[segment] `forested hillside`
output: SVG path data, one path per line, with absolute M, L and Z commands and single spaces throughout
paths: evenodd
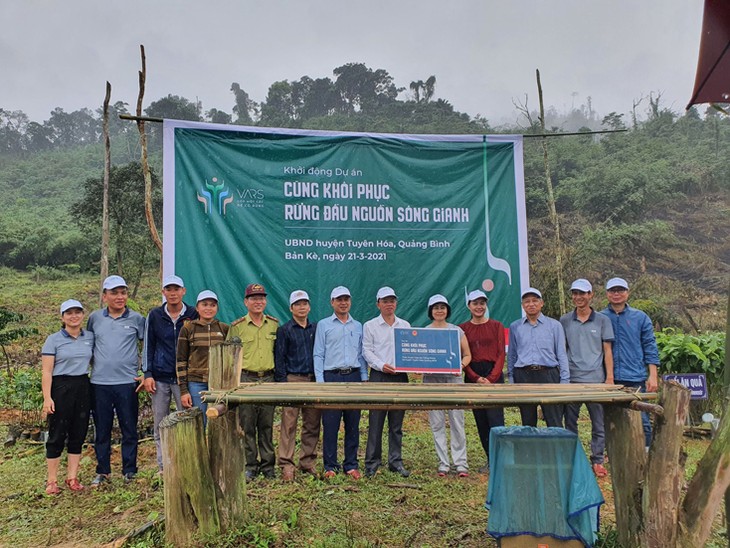
M 661 95 L 652 94 L 635 103 L 630 121 L 615 112 L 598 114 L 589 103 L 563 113 L 549 107 L 545 122 L 549 129 L 548 148 L 552 179 L 561 227 L 566 282 L 580 275 L 599 282 L 615 274 L 634 281 L 634 298 L 662 325 L 679 325 L 687 329 L 716 329 L 724 325 L 724 300 L 730 268 L 730 119 L 714 110 L 675 112 L 661 105 Z M 31 121 L 23 112 L 0 109 L 0 265 L 18 269 L 74 271 L 98 269 L 100 202 L 97 183 L 102 177 L 101 111 L 88 109 L 67 113 L 57 107 L 44 122 Z M 540 133 L 536 113 L 514 111 L 515 126 L 493 128 L 486 119 L 455 111 L 447 99 L 436 97 L 437 82 L 434 76 L 398 88 L 389 72 L 352 63 L 335 68 L 332 76 L 273 82 L 265 99 L 256 103 L 235 81 L 231 86 L 231 112 L 203 108 L 202 104 L 172 94 L 151 102 L 145 112 L 148 116 L 251 125 L 397 133 Z M 140 159 L 136 125 L 119 120 L 117 114 L 128 112 L 128 105 L 120 101 L 113 106 L 111 134 L 113 157 L 112 191 L 119 206 L 112 214 L 112 268 L 134 278 L 159 262 L 146 234 L 141 201 L 142 178 L 138 166 L 127 165 Z M 541 138 L 527 138 L 525 142 L 525 170 L 532 284 L 544 289 L 550 314 L 558 314 L 554 230 L 549 219 Z M 147 123 L 155 172 L 161 179 L 160 126 Z M 624 132 L 599 135 L 557 136 L 561 133 L 599 129 L 628 129 Z M 156 206 L 161 227 L 160 190 L 157 184 Z

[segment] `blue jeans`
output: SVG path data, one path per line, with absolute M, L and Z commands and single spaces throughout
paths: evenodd
M 110 460 L 111 454 L 111 436 L 115 411 L 122 436 L 121 446 L 122 458 L 122 474 L 137 473 L 138 434 L 137 430 L 138 412 L 138 397 L 136 391 L 137 384 L 133 383 L 117 385 L 108 385 L 92 384 L 92 414 L 95 426 L 95 440 L 94 445 L 97 461 L 96 474 L 111 474 Z
M 203 414 L 204 429 L 207 424 L 207 418 L 206 413 L 208 405 L 202 401 L 202 398 L 199 392 L 208 390 L 208 384 L 202 382 L 188 381 L 188 389 L 192 399 L 193 406 L 199 408 Z
M 642 412 L 642 422 L 645 438 L 645 445 L 647 448 L 650 446 L 652 438 L 652 429 L 649 414 L 645 412 Z M 614 384 L 635 388 L 640 388 L 640 392 L 646 392 L 646 385 L 645 381 L 629 381 L 614 379 Z
M 337 471 L 341 468 L 337 458 L 338 435 L 341 422 L 343 420 L 345 429 L 344 450 L 344 458 L 342 466 L 345 472 L 358 469 L 357 455 L 359 447 L 359 426 L 361 414 L 361 410 L 322 410 L 323 439 L 323 462 L 325 471 Z M 351 373 L 344 375 L 331 371 L 324 371 L 324 382 L 361 382 L 359 367 L 354 369 Z

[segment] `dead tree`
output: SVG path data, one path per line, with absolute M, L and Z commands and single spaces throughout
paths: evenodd
M 109 131 L 109 104 L 111 96 L 111 85 L 107 80 L 106 85 L 106 92 L 103 107 L 103 134 L 105 155 L 104 156 L 103 188 L 102 211 L 102 235 L 101 248 L 100 271 L 100 277 L 102 281 L 108 276 L 109 268 L 109 262 L 108 258 L 109 248 L 109 185 L 111 161 L 111 155 Z M 102 301 L 103 289 L 101 287 L 99 298 L 101 307 Z
M 146 58 L 143 44 L 140 45 L 142 70 L 139 73 L 139 92 L 136 109 L 137 121 L 137 126 L 140 134 L 141 154 L 141 161 L 145 183 L 145 215 L 152 239 L 158 250 L 162 253 L 162 243 L 155 222 L 152 210 L 152 180 L 148 161 L 147 144 L 147 139 L 145 129 L 145 123 L 142 117 L 142 106 L 145 89 L 146 77 Z

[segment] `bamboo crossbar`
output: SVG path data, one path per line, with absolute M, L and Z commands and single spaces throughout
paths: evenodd
M 396 383 L 380 383 L 262 383 L 242 384 L 230 391 L 202 391 L 203 401 L 212 404 L 240 405 L 245 404 L 266 404 L 279 406 L 348 409 L 420 409 L 425 410 L 462 408 L 466 409 L 515 406 L 522 404 L 558 404 L 584 402 L 623 405 L 628 406 L 633 402 L 657 399 L 655 393 L 642 393 L 617 385 L 593 384 L 507 384 L 503 385 Z

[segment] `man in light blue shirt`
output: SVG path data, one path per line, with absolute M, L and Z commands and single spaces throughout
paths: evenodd
M 115 411 L 121 432 L 122 471 L 125 481 L 131 481 L 137 472 L 137 457 L 138 443 L 137 428 L 138 414 L 137 379 L 139 366 L 139 342 L 144 338 L 145 318 L 127 307 L 128 287 L 122 276 L 113 275 L 106 278 L 103 283 L 103 301 L 108 306 L 89 315 L 87 329 L 95 335 L 94 355 L 91 376 L 92 400 L 92 412 L 95 428 L 95 441 L 94 446 L 97 460 L 96 477 L 91 484 L 93 488 L 108 482 L 111 471 L 111 435 Z
M 315 377 L 317 382 L 350 382 L 367 381 L 367 365 L 362 355 L 362 345 L 363 331 L 362 324 L 350 317 L 351 297 L 349 290 L 343 286 L 338 286 L 331 291 L 331 304 L 334 311 L 333 315 L 318 322 L 313 352 Z M 357 453 L 359 448 L 359 436 L 360 410 L 327 410 L 322 412 L 324 479 L 332 479 L 340 468 L 337 457 L 338 434 L 341 422 L 344 421 L 345 433 L 344 459 L 342 467 L 347 475 L 356 481 L 362 477 L 358 469 Z
M 526 316 L 510 324 L 508 360 L 508 374 L 510 383 L 570 383 L 569 367 L 563 326 L 556 320 L 544 316 L 541 311 L 544 305 L 540 291 L 534 288 L 529 288 L 522 293 L 522 306 Z M 542 405 L 542 409 L 546 424 L 551 427 L 562 427 L 562 405 Z M 520 412 L 523 426 L 537 426 L 537 405 L 520 405 Z

